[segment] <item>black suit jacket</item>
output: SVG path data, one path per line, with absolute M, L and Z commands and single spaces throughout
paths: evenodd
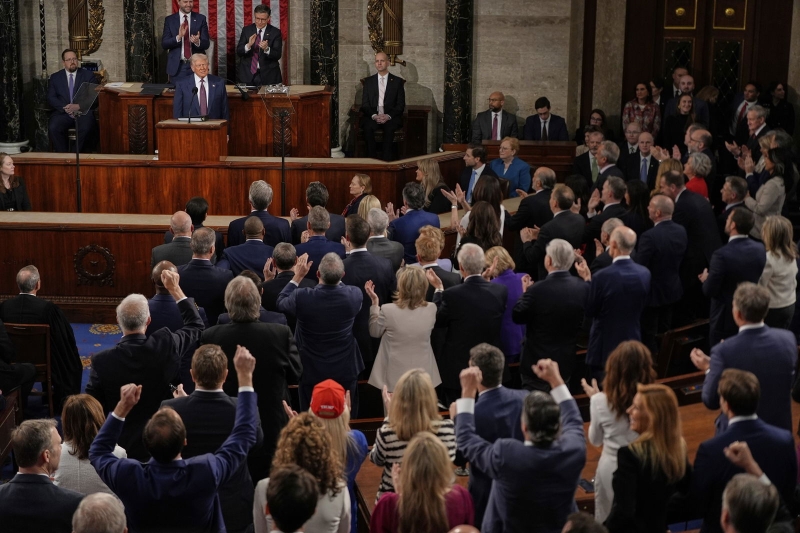
M 673 216 L 673 221 L 683 226 L 687 234 L 688 244 L 684 260 L 681 265 L 681 278 L 686 289 L 687 282 L 694 282 L 702 271 L 709 266 L 713 254 L 722 244 L 717 228 L 713 211 L 708 201 L 702 196 L 687 189 L 680 193 Z
M 688 243 L 686 231 L 682 226 L 670 220 L 665 220 L 642 234 L 632 258 L 637 263 L 649 269 L 651 274 L 650 292 L 648 306 L 662 306 L 677 302 L 681 298 L 683 290 L 679 274 L 680 268 Z
M 564 118 L 553 114 L 551 114 L 548 124 L 548 141 L 569 141 L 569 135 Z M 540 119 L 538 115 L 532 115 L 526 118 L 524 129 L 524 140 L 541 141 L 541 131 L 542 127 Z
M 12 197 L 10 202 L 7 202 L 5 194 L 0 195 L 0 211 L 6 211 L 10 209 L 17 211 L 31 211 L 32 207 L 30 201 L 27 191 L 24 179 L 18 176 L 19 186 L 12 189 Z
M 330 213 L 330 226 L 325 235 L 328 240 L 338 243 L 340 243 L 341 239 L 345 234 L 345 219 L 342 215 Z M 291 239 L 292 244 L 297 245 L 301 243 L 301 236 L 303 232 L 307 230 L 307 224 L 308 216 L 306 216 L 291 222 Z
M 615 164 L 610 167 L 599 173 L 597 180 L 594 187 L 601 191 L 602 191 L 603 186 L 606 179 L 611 176 L 615 176 L 625 180 L 625 175 L 622 169 Z
M 291 234 L 289 222 L 282 218 L 273 216 L 265 210 L 261 211 L 254 211 L 248 216 L 258 216 L 264 225 L 265 231 L 264 243 L 273 247 L 282 242 L 291 243 Z M 233 246 L 241 244 L 246 241 L 244 233 L 244 225 L 247 217 L 243 217 L 230 222 L 227 235 L 228 241 L 228 246 Z
M 570 243 L 574 249 L 578 249 L 582 245 L 585 226 L 584 218 L 580 215 L 569 211 L 554 215 L 551 221 L 542 226 L 537 240 L 528 242 L 523 245 L 523 253 L 527 265 L 538 270 L 538 279 L 543 279 L 548 275 L 544 267 L 544 258 L 546 254 L 546 247 L 552 239 L 563 239 Z
M 402 125 L 403 115 L 405 108 L 405 99 L 404 80 L 390 73 L 389 72 L 384 98 L 384 113 L 390 116 L 392 122 L 396 121 Z M 370 121 L 372 116 L 378 113 L 379 93 L 379 86 L 378 75 L 377 73 L 364 79 L 361 110 L 364 121 Z
M 165 260 L 169 261 L 177 267 L 188 263 L 192 258 L 191 241 L 191 237 L 175 237 L 170 243 L 157 246 L 152 249 L 151 254 L 151 269 L 158 263 Z
M 600 213 L 591 218 L 585 228 L 583 234 L 583 241 L 586 245 L 583 256 L 590 265 L 595 257 L 596 252 L 594 239 L 600 240 L 602 225 L 608 220 L 612 218 L 621 218 L 627 211 L 626 207 L 621 202 L 607 207 Z
M 70 533 L 72 529 L 72 516 L 83 498 L 83 494 L 58 487 L 45 476 L 34 474 L 17 474 L 7 483 L 0 486 L 0 522 L 4 531 L 19 533 Z
M 262 85 L 272 85 L 282 83 L 279 60 L 282 54 L 282 43 L 281 30 L 269 24 L 262 30 L 262 39 L 268 42 L 268 53 L 253 46 L 249 51 L 245 51 L 245 47 L 252 35 L 256 34 L 257 29 L 255 24 L 251 24 L 243 28 L 237 45 L 236 52 L 240 59 L 237 72 L 238 82 L 250 85 L 254 76 L 250 71 L 253 54 L 258 52 L 259 71 Z
M 517 212 L 508 220 L 506 229 L 512 231 L 517 232 L 523 228 L 543 227 L 546 223 L 553 219 L 553 213 L 549 204 L 552 192 L 552 189 L 544 189 L 534 194 L 529 195 L 520 201 Z
M 570 174 L 577 174 L 583 176 L 586 181 L 589 191 L 593 186 L 591 167 L 591 161 L 589 152 L 587 151 L 574 159 L 573 166 Z M 599 181 L 599 174 L 598 179 Z
M 262 285 L 262 307 L 268 311 L 279 312 L 277 308 L 277 297 L 283 289 L 292 279 L 294 275 L 294 271 L 285 271 L 277 274 L 273 280 L 266 282 Z M 289 313 L 285 313 L 287 322 L 291 330 L 294 331 L 296 324 L 296 317 Z M 305 278 L 299 284 L 300 288 L 314 287 L 317 284 L 312 280 Z
M 642 159 L 641 154 L 636 154 L 635 156 L 630 155 L 626 158 L 624 166 L 626 182 L 633 180 L 640 181 L 641 179 L 640 173 L 641 169 Z M 651 190 L 660 185 L 655 183 L 660 162 L 651 154 L 649 161 L 646 186 Z
M 459 179 L 459 184 L 466 195 L 473 170 L 473 169 L 469 167 L 465 167 Z M 486 163 L 479 177 L 488 176 L 492 176 L 497 177 L 496 173 L 492 170 L 488 163 Z
M 215 230 L 215 253 L 213 254 L 211 259 L 212 263 L 216 263 L 217 259 L 222 256 L 222 253 L 226 247 L 223 234 L 220 232 Z M 174 237 L 170 230 L 166 230 L 164 236 L 164 244 L 168 244 L 173 241 Z M 195 231 L 200 228 L 204 227 L 202 223 L 194 224 Z
M 717 216 L 717 225 L 719 230 L 720 238 L 720 242 L 726 242 L 729 236 L 725 233 L 725 227 L 726 223 L 731 211 L 736 208 L 749 209 L 744 202 L 742 202 L 731 207 L 726 206 L 722 212 Z
M 187 264 L 179 267 L 178 272 L 180 276 L 180 286 L 187 296 L 193 297 L 199 306 L 203 307 L 211 325 L 215 325 L 220 314 L 225 312 L 224 299 L 224 294 L 228 284 L 233 278 L 231 270 L 224 270 L 216 267 L 208 261 L 200 259 L 193 259 Z
M 405 251 L 403 245 L 386 237 L 371 237 L 367 242 L 366 246 L 368 251 L 374 255 L 389 259 L 395 272 L 399 269 L 402 263 Z
M 593 260 L 590 265 L 590 270 L 592 274 L 593 274 L 600 270 L 609 266 L 613 263 L 613 259 L 610 255 L 606 249 L 601 254 L 596 256 Z
M 487 110 L 477 114 L 475 119 L 472 124 L 472 142 L 478 144 L 483 140 L 491 140 L 493 115 L 491 110 Z M 516 116 L 502 109 L 501 116 L 501 124 L 500 139 L 507 137 L 519 137 L 517 120 Z

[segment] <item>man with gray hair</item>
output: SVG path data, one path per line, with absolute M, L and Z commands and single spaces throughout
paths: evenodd
M 191 261 L 178 269 L 182 289 L 190 296 L 194 298 L 198 305 L 204 308 L 210 325 L 216 325 L 219 315 L 225 311 L 224 302 L 224 295 L 226 286 L 234 276 L 230 270 L 219 268 L 212 264 L 210 259 L 215 249 L 215 238 L 214 231 L 209 228 L 199 228 L 192 236 L 191 243 L 193 255 Z
M 263 180 L 257 180 L 250 185 L 249 200 L 251 207 L 251 212 L 248 216 L 231 221 L 228 228 L 228 247 L 244 243 L 244 223 L 248 217 L 255 216 L 261 219 L 265 230 L 264 243 L 273 247 L 282 242 L 291 242 L 291 232 L 289 222 L 285 219 L 269 214 L 268 209 L 273 200 L 273 188 Z
M 339 242 L 332 241 L 327 239 L 326 233 L 330 226 L 330 215 L 323 207 L 319 206 L 312 207 L 307 218 L 307 238 L 303 243 L 296 246 L 296 252 L 298 256 L 307 254 L 312 266 L 307 275 L 307 279 L 316 280 L 317 268 L 322 258 L 329 253 L 334 253 L 344 260 L 345 256 L 345 246 Z
M 602 269 L 612 264 L 612 259 L 608 252 L 610 236 L 614 229 L 625 225 L 619 218 L 610 218 L 603 223 L 599 240 L 595 239 L 594 243 L 595 249 L 595 257 L 590 265 L 590 269 L 593 274 Z M 592 246 L 590 244 L 586 246 Z
M 463 278 L 463 283 L 449 288 L 445 291 L 441 279 L 430 269 L 426 269 L 426 276 L 435 290 L 433 300 L 437 307 L 436 327 L 447 328 L 446 340 L 439 362 L 439 369 L 442 380 L 443 398 L 447 405 L 459 397 L 460 391 L 459 373 L 469 366 L 470 351 L 476 344 L 487 343 L 500 348 L 500 330 L 508 298 L 508 291 L 505 286 L 487 281 L 482 275 L 485 266 L 485 256 L 483 250 L 477 245 L 469 243 L 463 245 L 458 254 L 459 269 Z
M 733 477 L 726 487 L 723 493 L 722 508 L 720 523 L 725 533 L 767 533 L 776 517 L 781 501 L 777 491 L 773 485 L 764 483 L 755 475 L 743 473 Z M 788 527 L 793 529 L 793 524 Z
M 708 199 L 709 197 L 709 185 L 710 187 L 709 177 L 712 171 L 712 163 L 710 159 L 707 155 L 702 153 L 693 152 L 688 154 L 684 166 L 684 175 L 688 178 L 686 188 Z
M 11 433 L 11 443 L 19 471 L 9 482 L 0 486 L 0 524 L 3 531 L 16 532 L 44 532 L 67 533 L 71 531 L 70 527 L 72 516 L 84 496 L 80 493 L 58 487 L 53 483 L 52 478 L 59 466 L 61 454 L 61 439 L 56 427 L 56 421 L 52 419 L 25 420 Z
M 28 265 L 19 270 L 16 279 L 20 294 L 0 303 L 0 320 L 6 324 L 48 324 L 50 328 L 50 353 L 52 373 L 53 391 L 49 391 L 53 396 L 54 411 L 60 412 L 63 400 L 68 396 L 81 393 L 81 381 L 83 368 L 72 328 L 68 320 L 58 306 L 37 296 L 43 286 L 39 271 L 34 265 Z
M 363 297 L 360 288 L 341 284 L 345 272 L 341 258 L 333 252 L 323 257 L 318 269 L 319 284 L 313 288 L 299 288 L 311 266 L 306 255 L 298 257 L 292 280 L 283 288 L 277 299 L 277 310 L 296 317 L 295 337 L 303 369 L 299 384 L 300 410 L 307 410 L 310 404 L 311 394 L 315 385 L 327 379 L 333 379 L 352 394 L 351 416 L 356 419 L 358 406 L 357 385 L 358 374 L 365 368 L 353 331 L 353 324 L 362 304 Z
M 388 229 L 388 237 L 404 246 L 404 258 L 407 265 L 416 262 L 416 253 L 415 242 L 419 235 L 419 229 L 427 224 L 438 228 L 440 224 L 438 215 L 424 211 L 425 191 L 422 185 L 416 182 L 412 182 L 405 185 L 403 191 L 403 200 L 406 210 L 404 216 L 399 216 L 399 212 L 395 212 L 391 203 L 387 204 L 387 211 L 390 221 Z
M 577 338 L 581 328 L 590 285 L 569 272 L 575 260 L 575 254 L 571 244 L 562 239 L 552 239 L 546 248 L 545 265 L 548 275 L 534 284 L 523 277 L 524 293 L 513 308 L 512 318 L 515 323 L 526 325 L 526 339 L 520 363 L 520 372 L 523 388 L 530 390 L 550 390 L 547 382 L 535 376 L 531 368 L 541 359 L 551 359 L 557 362 L 565 381 L 569 383 L 575 365 Z
M 151 269 L 161 261 L 168 261 L 177 266 L 181 266 L 189 262 L 192 258 L 191 243 L 191 237 L 194 230 L 190 216 L 184 211 L 179 211 L 174 213 L 170 220 L 170 232 L 173 237 L 171 242 L 154 247 L 151 252 Z
M 624 181 L 624 172 L 617 166 L 617 162 L 620 156 L 620 148 L 612 141 L 606 140 L 601 143 L 596 156 L 599 168 L 599 174 L 595 184 L 595 189 L 602 190 L 603 184 L 608 177 L 613 176 L 619 177 Z
M 329 198 L 329 193 L 327 188 L 322 182 L 314 181 L 309 184 L 306 190 L 306 206 L 309 212 L 314 207 L 319 206 L 326 209 Z M 327 239 L 334 242 L 340 242 L 345 233 L 345 220 L 343 216 L 339 214 L 332 213 L 328 210 L 330 218 L 330 225 L 325 234 Z M 307 229 L 308 216 L 303 217 L 299 217 L 299 210 L 293 207 L 290 211 L 291 224 L 292 244 L 297 245 L 301 243 L 301 236 Z
M 377 208 L 371 208 L 368 214 L 367 220 L 370 230 L 370 235 L 367 242 L 366 247 L 369 252 L 373 254 L 390 260 L 394 271 L 398 271 L 403 261 L 405 251 L 404 247 L 401 243 L 391 240 L 386 237 L 387 228 L 389 223 L 389 218 L 386 212 Z
M 522 198 L 517 211 L 508 222 L 507 230 L 517 233 L 524 228 L 540 228 L 553 218 L 553 212 L 550 208 L 550 200 L 553 188 L 556 183 L 556 176 L 554 171 L 547 167 L 538 167 L 533 175 L 532 182 L 533 193 L 528 195 L 526 191 L 518 190 L 517 192 Z M 517 239 L 516 252 L 516 263 L 523 264 L 521 240 Z
M 123 504 L 115 496 L 105 493 L 95 493 L 87 496 L 83 499 L 72 517 L 72 533 L 127 533 L 126 520 Z
M 596 255 L 596 246 L 595 241 L 601 238 L 602 225 L 611 218 L 622 218 L 627 211 L 624 203 L 627 187 L 623 178 L 616 176 L 609 176 L 598 188 L 594 190 L 588 204 L 587 217 L 590 219 L 583 232 L 583 241 L 586 245 L 584 252 L 587 264 L 591 265 Z M 597 211 L 601 203 L 603 204 L 602 211 Z
M 139 294 L 132 294 L 123 299 L 117 308 L 117 321 L 124 333 L 117 346 L 97 353 L 92 357 L 92 367 L 86 392 L 96 398 L 104 406 L 104 413 L 113 410 L 120 398 L 120 387 L 132 382 L 143 385 L 142 399 L 128 416 L 119 443 L 127 452 L 128 457 L 144 461 L 150 458 L 142 442 L 142 431 L 149 417 L 158 410 L 161 402 L 171 397 L 170 384 L 178 384 L 182 357 L 189 356 L 199 339 L 204 327 L 195 305 L 187 298 L 179 284 L 179 274 L 165 269 L 161 275 L 164 286 L 177 303 L 183 317 L 184 327 L 174 333 L 165 327 L 145 337 L 146 328 L 150 321 L 148 303 L 145 297 Z

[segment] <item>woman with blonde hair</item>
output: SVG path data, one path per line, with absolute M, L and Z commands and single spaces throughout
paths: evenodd
M 513 308 L 523 293 L 522 288 L 522 280 L 527 274 L 514 272 L 515 263 L 506 249 L 502 246 L 493 246 L 486 251 L 485 260 L 487 271 L 486 277 L 490 278 L 490 282 L 505 286 L 508 290 L 507 305 L 501 324 L 501 347 L 508 363 L 518 362 L 522 348 L 522 344 L 526 331 L 526 326 L 514 323 L 512 317 Z
M 87 495 L 99 492 L 114 494 L 111 490 L 101 479 L 89 461 L 89 449 L 93 441 L 106 419 L 102 406 L 95 398 L 87 394 L 80 394 L 67 397 L 64 403 L 62 411 L 62 422 L 64 437 L 61 447 L 61 460 L 55 475 L 54 483 L 60 487 L 78 492 Z M 119 458 L 127 458 L 126 451 L 119 446 L 115 446 L 114 455 Z
M 367 194 L 368 196 L 372 191 L 371 180 L 369 175 L 359 173 L 354 175 L 349 185 L 349 192 L 353 197 L 341 214 L 345 217 L 353 214 L 358 214 L 359 205 Z
M 630 445 L 621 447 L 618 452 L 618 466 L 613 475 L 612 485 L 614 493 L 613 504 L 608 518 L 604 523 L 610 533 L 625 532 L 649 533 L 667 531 L 666 507 L 671 497 L 677 491 L 686 492 L 689 487 L 691 468 L 688 460 L 686 443 L 682 436 L 682 428 L 677 399 L 671 388 L 661 384 L 639 385 L 631 406 L 627 410 L 631 430 L 640 434 Z
M 774 215 L 767 217 L 762 228 L 761 236 L 766 250 L 767 259 L 759 284 L 767 288 L 770 295 L 769 311 L 764 321 L 766 325 L 777 328 L 788 329 L 792 321 L 796 300 L 797 277 L 798 269 L 797 264 L 798 250 L 793 238 L 793 227 L 791 222 L 783 216 Z
M 377 503 L 370 520 L 370 533 L 444 533 L 459 525 L 472 525 L 474 521 L 474 509 L 472 499 L 468 491 L 459 485 L 453 485 L 453 473 L 447 449 L 437 437 L 430 432 L 422 431 L 411 440 L 404 454 L 402 466 L 394 469 L 396 493 L 385 493 Z
M 434 387 L 442 383 L 430 341 L 430 336 L 436 321 L 436 306 L 426 301 L 426 294 L 429 286 L 424 270 L 419 267 L 402 267 L 397 274 L 397 291 L 394 296 L 394 302 L 381 306 L 372 281 L 366 281 L 365 290 L 372 303 L 370 308 L 369 331 L 372 338 L 380 338 L 381 342 L 369 380 L 369 384 L 381 389 L 385 386 L 389 391 L 393 391 L 397 382 L 406 371 L 415 368 L 423 368 L 430 376 Z
M 451 204 L 447 197 L 445 197 L 441 190 L 451 191 L 443 179 L 440 170 L 439 163 L 434 159 L 425 159 L 417 161 L 416 181 L 420 182 L 425 190 L 425 199 L 424 210 L 432 213 L 439 214 L 449 212 L 451 208 Z
M 624 341 L 610 354 L 605 366 L 606 373 L 603 384 L 604 390 L 600 392 L 597 381 L 593 379 L 591 387 L 583 378 L 581 383 L 585 392 L 590 398 L 590 424 L 587 436 L 592 445 L 603 448 L 598 464 L 595 476 L 595 519 L 601 523 L 608 517 L 614 497 L 612 485 L 612 476 L 617 467 L 617 454 L 620 447 L 628 445 L 639 435 L 631 430 L 627 412 L 633 401 L 638 384 L 648 385 L 654 382 L 656 377 L 650 352 L 645 345 L 637 341 Z
M 338 453 L 333 450 L 330 436 L 318 418 L 307 412 L 293 417 L 281 432 L 272 464 L 273 468 L 291 465 L 297 465 L 312 474 L 318 483 L 319 497 L 315 513 L 303 526 L 303 531 L 307 533 L 346 533 L 350 531 L 350 500 L 343 477 L 343 463 Z M 269 477 L 258 482 L 255 491 L 253 510 L 255 533 L 267 533 L 276 529 L 268 512 L 267 490 L 269 485 Z
M 449 459 L 454 461 L 456 448 L 454 425 L 452 419 L 443 419 L 437 410 L 437 397 L 429 375 L 423 369 L 417 368 L 408 371 L 399 378 L 393 394 L 389 394 L 384 388 L 384 401 L 387 405 L 388 415 L 383 424 L 377 431 L 375 443 L 370 453 L 370 459 L 375 465 L 384 467 L 376 501 L 385 493 L 395 491 L 392 475 L 392 465 L 401 463 L 409 441 L 417 434 L 424 431 L 431 432 L 439 438 L 447 448 Z
M 499 157 L 491 161 L 489 166 L 499 178 L 505 179 L 509 181 L 509 197 L 518 197 L 517 188 L 527 193 L 530 189 L 532 180 L 532 175 L 530 165 L 516 156 L 520 149 L 519 140 L 513 137 L 506 137 L 501 140 L 499 151 Z
M 358 215 L 365 220 L 368 220 L 368 215 L 369 211 L 373 208 L 382 209 L 380 201 L 376 196 L 369 194 L 371 195 L 365 195 L 362 200 L 359 204 L 357 211 Z
M 654 188 L 651 192 L 651 196 L 660 193 L 661 181 L 662 176 L 671 171 L 676 171 L 683 172 L 683 165 L 680 160 L 669 157 L 666 157 L 659 162 Z

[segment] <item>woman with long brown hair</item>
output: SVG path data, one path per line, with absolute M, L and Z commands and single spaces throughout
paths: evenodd
M 0 211 L 31 211 L 31 205 L 25 184 L 24 179 L 15 174 L 15 167 L 11 156 L 6 153 L 0 152 Z
M 396 493 L 385 493 L 377 503 L 370 520 L 370 533 L 445 533 L 457 525 L 472 525 L 474 521 L 474 510 L 471 496 L 462 486 L 453 484 L 453 472 L 446 446 L 432 433 L 425 431 L 415 436 L 410 442 L 404 454 L 402 466 L 396 466 L 393 470 Z
M 502 238 L 496 215 L 494 209 L 488 202 L 482 201 L 478 201 L 473 205 L 466 229 L 460 226 L 458 228 L 459 234 L 459 238 L 455 249 L 452 258 L 454 269 L 458 268 L 457 256 L 459 251 L 464 244 L 471 243 L 476 244 L 486 251 L 491 248 L 497 246 L 502 246 Z
M 601 523 L 608 517 L 614 497 L 612 485 L 612 476 L 617 467 L 617 453 L 620 447 L 627 445 L 637 438 L 638 434 L 630 429 L 627 409 L 631 406 L 638 384 L 652 384 L 656 377 L 650 352 L 645 345 L 637 341 L 624 341 L 610 354 L 605 367 L 606 374 L 603 384 L 603 392 L 599 391 L 597 381 L 593 379 L 591 387 L 584 378 L 581 383 L 586 393 L 590 398 L 590 424 L 588 432 L 589 441 L 596 447 L 603 446 L 595 477 L 595 519 Z
M 443 190 L 450 191 L 441 174 L 439 163 L 434 159 L 425 159 L 417 161 L 416 181 L 420 182 L 425 190 L 425 197 L 424 210 L 432 213 L 439 214 L 449 212 L 451 208 L 451 204 L 447 197 L 442 193 Z

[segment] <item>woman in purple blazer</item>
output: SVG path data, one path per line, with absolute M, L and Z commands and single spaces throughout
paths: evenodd
M 519 362 L 522 346 L 522 341 L 525 337 L 527 326 L 514 323 L 512 319 L 512 311 L 516 303 L 523 294 L 522 285 L 522 279 L 526 274 L 514 273 L 515 263 L 505 248 L 501 246 L 495 246 L 486 251 L 485 257 L 487 266 L 494 277 L 489 281 L 508 287 L 508 298 L 505 311 L 501 325 L 501 347 L 508 363 Z M 496 260 L 496 265 L 491 268 Z

